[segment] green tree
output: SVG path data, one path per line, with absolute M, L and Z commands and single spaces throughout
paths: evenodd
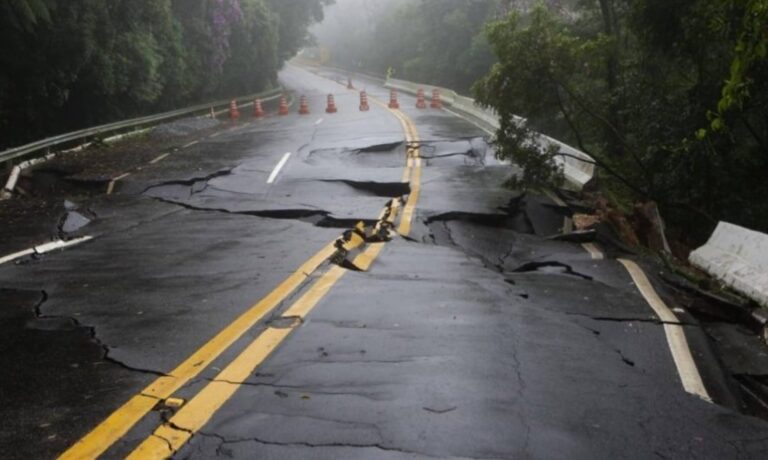
M 501 113 L 502 127 L 497 136 L 499 154 L 530 167 L 523 175 L 521 184 L 537 188 L 559 176 L 553 170 L 552 152 L 531 144 L 528 129 L 543 132 L 578 146 L 595 158 L 604 190 L 628 200 L 656 200 L 676 228 L 684 229 L 691 241 L 699 242 L 719 220 L 728 220 L 757 229 L 768 230 L 768 206 L 761 197 L 768 193 L 768 184 L 762 179 L 768 166 L 765 150 L 768 133 L 768 89 L 764 47 L 766 24 L 759 1 L 639 0 L 630 4 L 596 1 L 582 1 L 572 15 L 557 14 L 541 4 L 528 15 L 515 14 L 489 25 L 486 31 L 499 61 L 474 89 L 479 100 Z M 527 118 L 527 124 L 514 123 L 514 114 Z
M 255 92 L 274 85 L 279 65 L 307 41 L 307 26 L 322 17 L 322 9 L 328 0 L 8 0 L 0 3 L 0 39 L 4 43 L 0 53 L 0 148 L 60 132 L 213 99 Z
M 323 7 L 332 4 L 335 0 L 267 0 L 270 9 L 275 12 L 278 18 L 279 33 L 278 48 L 278 55 L 281 63 L 293 56 L 302 48 L 311 43 L 311 39 L 307 32 L 308 27 L 312 24 L 323 20 Z
M 50 6 L 46 0 L 7 0 L 0 3 L 0 23 L 4 26 L 9 26 L 27 31 L 32 31 L 39 21 L 50 22 Z

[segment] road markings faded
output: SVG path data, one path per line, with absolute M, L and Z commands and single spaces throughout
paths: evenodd
M 300 267 L 271 292 L 195 352 L 166 376 L 160 377 L 114 412 L 104 421 L 59 457 L 61 459 L 78 459 L 98 457 L 123 436 L 148 413 L 153 409 L 159 400 L 166 399 L 205 369 L 224 351 L 291 294 L 327 260 L 333 255 L 336 250 L 332 242 L 322 249 Z
M 289 152 L 284 155 L 280 161 L 276 166 L 270 175 L 267 181 L 267 184 L 272 184 L 276 179 L 282 168 L 284 167 L 291 155 L 291 153 Z
M 171 154 L 169 153 L 165 153 L 150 161 L 150 164 L 155 164 L 161 161 L 166 158 Z
M 199 140 L 195 140 L 197 141 L 193 141 L 183 146 L 182 145 L 182 149 L 185 149 L 190 147 L 199 143 Z
M 669 347 L 684 389 L 688 393 L 694 394 L 707 401 L 713 402 L 707 391 L 693 357 L 686 338 L 683 327 L 676 316 L 662 300 L 652 286 L 644 272 L 635 262 L 625 259 L 617 259 L 628 271 L 639 291 L 663 323 L 664 329 Z
M 319 126 L 322 122 L 323 124 L 324 119 L 322 118 L 318 119 L 315 123 L 314 122 L 315 126 Z

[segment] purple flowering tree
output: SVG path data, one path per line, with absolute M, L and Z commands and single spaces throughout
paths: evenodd
M 240 0 L 210 0 L 209 9 L 212 53 L 210 57 L 210 63 L 213 71 L 220 74 L 223 70 L 223 66 L 229 57 L 230 53 L 230 38 L 233 28 L 243 22 L 243 13 L 241 7 Z

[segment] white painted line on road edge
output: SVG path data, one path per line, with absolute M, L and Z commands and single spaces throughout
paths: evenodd
M 21 251 L 0 258 L 0 265 L 12 261 L 21 257 L 22 257 L 33 254 L 35 252 L 34 249 L 29 249 Z
M 76 245 L 93 239 L 92 235 L 83 237 L 67 241 L 59 240 L 43 244 L 21 251 L 1 257 L 0 258 L 0 265 L 28 255 L 37 254 L 44 254 L 58 249 L 62 249 Z
M 169 153 L 165 153 L 150 161 L 150 164 L 155 164 L 161 161 L 166 158 L 171 154 Z
M 617 259 L 627 270 L 642 295 L 663 323 L 664 329 L 669 347 L 684 389 L 687 392 L 698 396 L 704 400 L 713 402 L 707 391 L 692 355 L 683 328 L 676 316 L 663 301 L 656 292 L 642 269 L 633 261 L 625 259 Z
M 267 184 L 271 184 L 274 182 L 282 168 L 284 167 L 292 153 L 288 152 L 282 158 L 270 175 L 267 181 Z
M 111 195 L 113 193 L 116 182 L 117 182 L 129 176 L 130 176 L 131 173 L 125 173 L 111 180 L 108 186 L 106 193 L 107 195 Z
M 182 146 L 182 149 L 186 149 L 186 148 L 190 147 L 199 143 L 199 141 L 194 141 Z
M 93 239 L 92 235 L 83 237 L 67 241 L 58 240 L 48 243 L 34 247 L 34 252 L 41 254 L 47 253 L 55 250 L 62 249 L 77 245 Z
M 324 120 L 325 119 L 321 118 L 319 119 L 315 122 L 315 126 L 319 126 Z

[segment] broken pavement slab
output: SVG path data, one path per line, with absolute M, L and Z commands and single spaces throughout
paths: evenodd
M 167 424 L 210 383 L 233 394 L 177 456 L 193 458 L 274 456 L 278 458 L 608 458 L 620 455 L 714 458 L 759 457 L 766 451 L 767 424 L 739 413 L 730 405 L 710 404 L 683 391 L 664 333 L 665 323 L 647 304 L 624 269 L 613 259 L 596 260 L 578 244 L 547 239 L 560 231 L 570 211 L 540 196 L 525 196 L 502 187 L 512 167 L 493 164 L 490 153 L 484 165 L 467 155 L 467 139 L 477 143 L 478 129 L 447 113 L 413 113 L 406 98 L 403 109 L 418 125 L 424 152 L 435 161 L 422 169 L 421 197 L 413 213 L 413 232 L 406 238 L 389 231 L 390 241 L 359 241 L 381 235 L 372 229 L 388 217 L 383 205 L 406 190 L 400 181 L 406 148 L 399 122 L 377 106 L 367 115 L 343 111 L 322 123 L 296 116 L 257 124 L 215 138 L 127 178 L 115 195 L 93 199 L 86 204 L 98 217 L 85 228 L 100 238 L 54 257 L 0 267 L 3 283 L 19 289 L 45 289 L 49 297 L 40 308 L 42 315 L 76 319 L 93 330 L 98 342 L 110 348 L 108 358 L 131 368 L 169 372 L 293 273 L 304 281 L 227 349 L 205 366 L 169 397 L 186 401 L 177 412 L 148 399 L 149 413 L 106 453 L 104 458 L 125 458 L 160 425 Z M 216 377 L 266 330 L 291 334 L 257 369 L 227 382 Z M 381 248 L 367 271 L 345 270 L 327 261 L 341 232 L 347 260 L 357 261 L 356 249 Z M 679 321 L 702 367 L 720 369 L 696 323 L 682 314 Z M 322 101 L 337 85 L 288 69 L 288 78 L 313 101 Z M 125 402 L 118 390 L 144 391 L 145 384 L 111 388 L 112 380 L 88 382 L 104 396 L 103 408 L 115 409 Z M 329 248 L 318 270 L 296 270 L 317 248 Z M 343 274 L 323 298 L 311 287 L 330 272 Z M 294 152 L 275 184 L 266 184 L 268 175 L 288 150 Z M 356 93 L 336 97 L 340 107 L 358 98 Z M 289 309 L 306 296 L 317 303 Z M 19 427 L 19 432 L 35 433 L 32 425 Z M 45 452 L 25 452 L 28 457 L 46 457 Z M 65 320 L 49 319 L 49 329 Z M 372 98 L 383 91 L 370 86 Z M 81 424 L 84 433 L 94 425 Z

